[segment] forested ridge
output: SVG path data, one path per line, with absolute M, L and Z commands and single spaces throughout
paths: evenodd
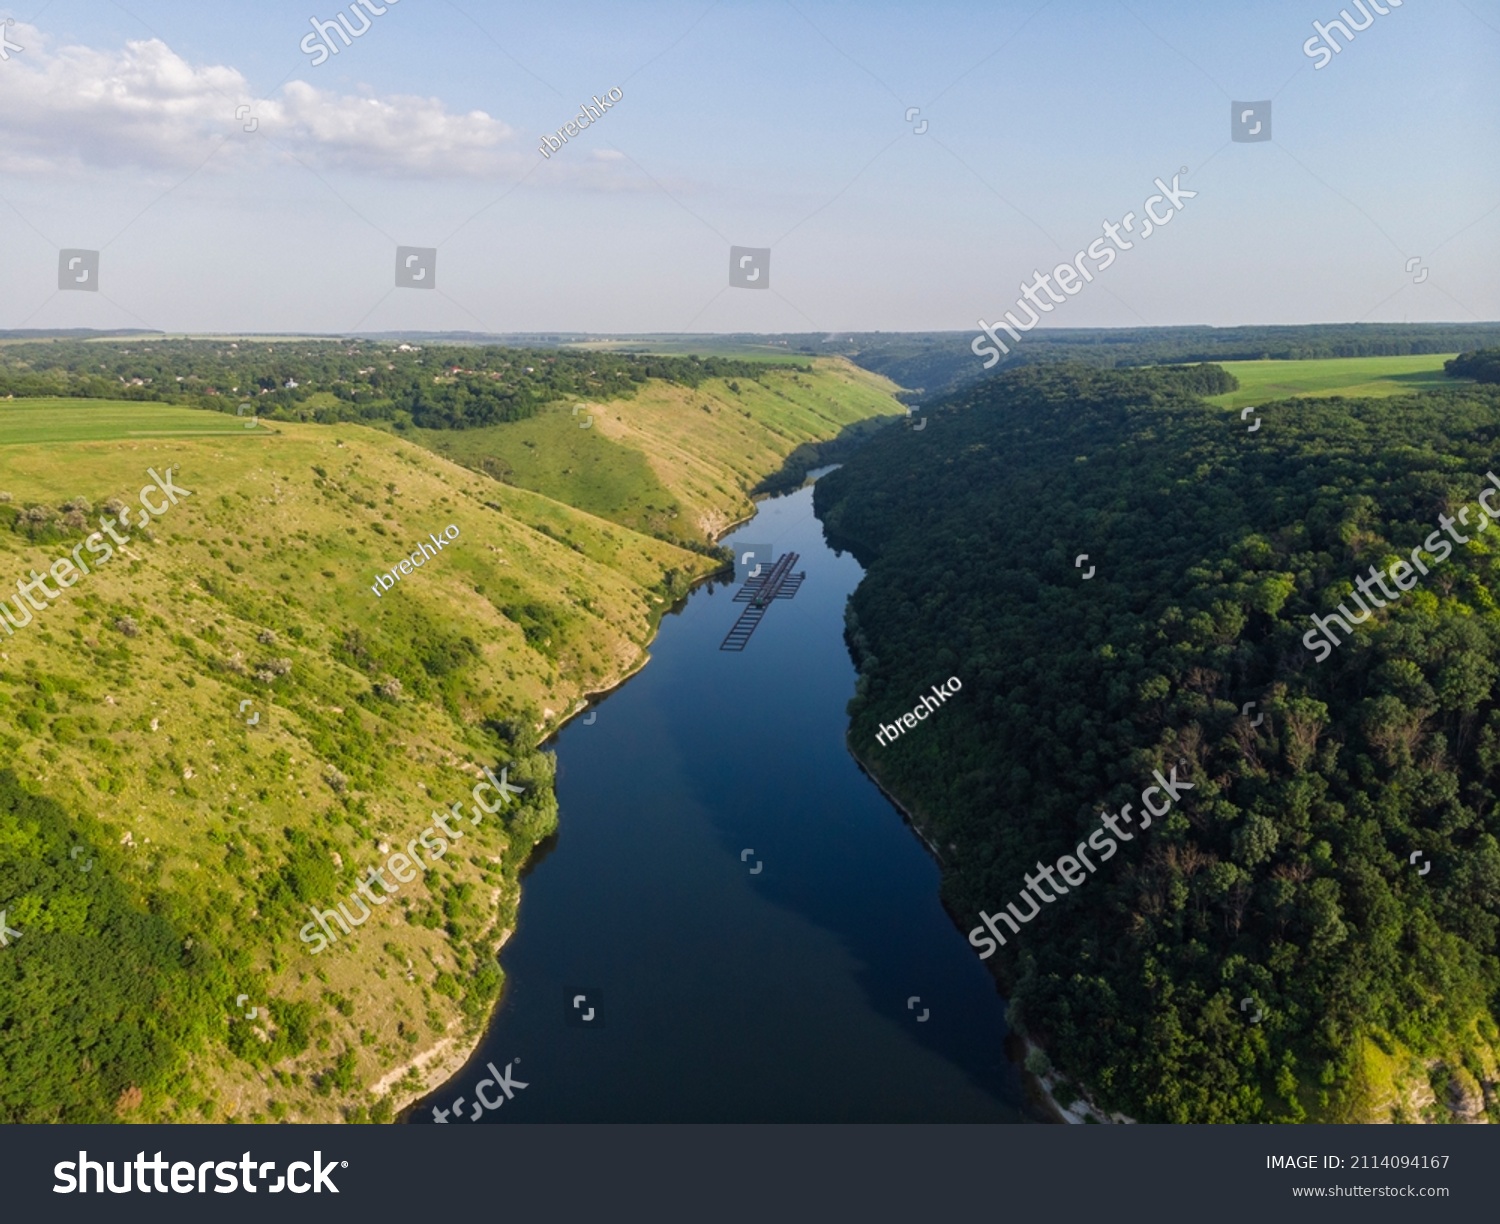
M 816 486 L 816 506 L 834 546 L 851 549 L 869 571 L 849 604 L 846 638 L 862 674 L 851 710 L 851 746 L 912 810 L 945 862 L 945 902 L 964 931 L 1014 898 L 1038 862 L 1052 863 L 1173 764 L 1195 789 L 1082 885 L 1047 907 L 993 958 L 1020 1025 L 1104 1107 L 1152 1122 L 1500 1118 L 1495 1096 L 1500 854 L 1495 788 L 1500 781 L 1500 628 L 1494 534 L 1477 535 L 1319 664 L 1301 641 L 1310 617 L 1348 598 L 1355 577 L 1403 557 L 1500 473 L 1500 388 L 1478 386 L 1378 400 L 1299 399 L 1266 406 L 1260 428 L 1196 398 L 1215 389 L 1212 368 L 1109 371 L 1055 364 L 1007 372 L 931 408 L 923 431 L 889 430 Z M 882 748 L 874 733 L 951 675 L 963 689 L 921 728 Z

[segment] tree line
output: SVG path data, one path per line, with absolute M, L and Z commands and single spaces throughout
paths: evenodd
M 1478 535 L 1318 664 L 1302 641 L 1311 614 L 1331 611 L 1371 566 L 1384 572 L 1499 474 L 1500 388 L 1475 385 L 1379 400 L 1335 398 L 1284 401 L 1258 432 L 1198 397 L 1216 388 L 1205 371 L 1046 365 L 1018 368 L 932 406 L 924 431 L 888 430 L 816 486 L 815 504 L 832 544 L 851 550 L 869 571 L 848 605 L 846 638 L 861 673 L 851 711 L 851 743 L 943 849 L 945 902 L 965 931 L 1016 895 L 1026 874 L 1070 851 L 1092 826 L 1174 765 L 1196 789 L 1106 868 L 1046 910 L 994 958 L 1017 1020 L 1043 1045 L 1062 1075 L 1088 1087 L 1103 1105 L 1152 1122 L 1275 1122 L 1362 1116 L 1381 1060 L 1429 1078 L 1439 1117 L 1496 1111 L 1493 1074 L 1500 967 L 1500 756 L 1498 534 Z M 944 733 L 878 747 L 875 730 L 914 693 L 956 674 L 964 690 L 944 708 Z
M 710 378 L 758 378 L 768 363 L 728 358 L 583 351 L 563 348 L 512 348 L 490 345 L 416 345 L 300 339 L 272 343 L 173 339 L 148 336 L 88 342 L 66 339 L 0 347 L 0 396 L 108 398 L 182 404 L 234 414 L 242 402 L 254 403 L 259 417 L 272 420 L 388 422 L 397 428 L 460 429 L 480 427 L 531 418 L 547 404 L 568 398 L 602 400 L 629 399 L 650 378 L 693 388 Z M 783 362 L 779 368 L 808 369 Z

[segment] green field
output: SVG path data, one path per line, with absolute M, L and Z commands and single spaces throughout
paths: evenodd
M 786 363 L 808 363 L 814 355 L 791 349 L 785 344 L 713 336 L 688 335 L 684 336 L 642 336 L 615 340 L 579 341 L 564 344 L 559 347 L 576 350 L 637 353 L 674 356 L 731 357 L 742 360 L 761 360 Z
M 775 472 L 797 448 L 834 438 L 858 423 L 899 415 L 887 382 L 838 359 L 808 359 L 812 372 L 769 368 L 755 379 L 706 379 L 696 388 L 651 382 L 628 400 L 585 407 L 559 401 L 525 421 L 469 430 L 408 430 L 406 436 L 460 464 L 635 530 L 682 543 L 714 536 L 753 509 L 744 491 L 757 483 L 758 473 Z M 722 517 L 727 506 L 738 506 L 731 518 Z
M 1300 396 L 1385 397 L 1409 392 L 1454 386 L 1454 380 L 1443 375 L 1443 364 L 1456 353 L 1409 356 L 1341 358 L 1336 359 L 1231 361 L 1217 363 L 1239 380 L 1241 390 L 1210 398 L 1209 402 L 1232 409 Z
M 0 446 L 179 437 L 209 434 L 247 436 L 257 431 L 247 427 L 249 419 L 159 403 L 68 398 L 36 398 L 0 401 Z

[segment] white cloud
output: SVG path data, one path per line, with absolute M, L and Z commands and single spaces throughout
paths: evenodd
M 259 101 L 243 75 L 231 66 L 190 64 L 159 39 L 132 40 L 116 51 L 69 45 L 49 51 L 47 39 L 36 27 L 18 24 L 7 29 L 8 40 L 25 48 L 0 64 L 0 112 L 6 119 L 6 170 L 33 175 L 101 168 L 192 169 L 212 159 L 210 168 L 231 166 L 258 156 L 288 156 L 317 169 L 339 169 L 389 178 L 459 178 L 509 176 L 534 168 L 538 154 L 508 124 L 482 111 L 451 112 L 438 97 L 338 94 L 299 80 L 290 81 L 273 99 Z M 548 177 L 576 185 L 621 186 L 598 165 Z M 247 103 L 251 110 L 237 118 L 236 111 Z M 256 131 L 243 131 L 253 118 Z
M 295 152 L 312 151 L 323 164 L 399 176 L 478 176 L 516 169 L 522 160 L 511 127 L 479 110 L 460 115 L 449 112 L 439 99 L 394 95 L 385 98 L 332 94 L 298 80 L 286 85 L 280 98 L 255 108 L 261 130 L 278 143 L 286 142 Z
M 168 167 L 201 163 L 228 128 L 223 119 L 233 114 L 234 100 L 248 93 L 246 82 L 235 70 L 217 66 L 195 70 L 158 40 L 129 42 L 121 52 L 103 52 L 75 45 L 49 52 L 39 29 L 16 24 L 10 35 L 26 49 L 0 66 L 0 112 L 7 116 L 7 144 L 29 168 L 138 165 Z

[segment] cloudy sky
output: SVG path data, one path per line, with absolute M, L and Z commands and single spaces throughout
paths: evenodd
M 431 330 L 644 332 L 965 329 L 1014 305 L 1022 280 L 1072 257 L 1176 175 L 1197 196 L 1047 318 L 1057 327 L 1500 319 L 1500 0 L 1394 0 L 1331 59 L 1302 49 L 1341 0 L 1258 0 L 1252 5 L 1179 0 L 987 0 L 983 3 L 658 0 L 521 5 L 478 0 L 371 0 L 359 19 L 330 0 L 37 0 L 9 10 L 0 75 L 1 328 L 94 326 L 229 332 Z M 59 250 L 100 250 L 99 293 L 58 292 Z M 769 292 L 729 287 L 730 246 L 770 247 Z M 395 287 L 396 247 L 436 247 L 435 292 Z M 622 96 L 597 122 L 545 159 L 540 140 L 614 87 Z M 1271 141 L 1230 141 L 1232 102 L 1271 102 Z M 330 56 L 301 49 L 314 24 L 342 14 L 359 36 Z

